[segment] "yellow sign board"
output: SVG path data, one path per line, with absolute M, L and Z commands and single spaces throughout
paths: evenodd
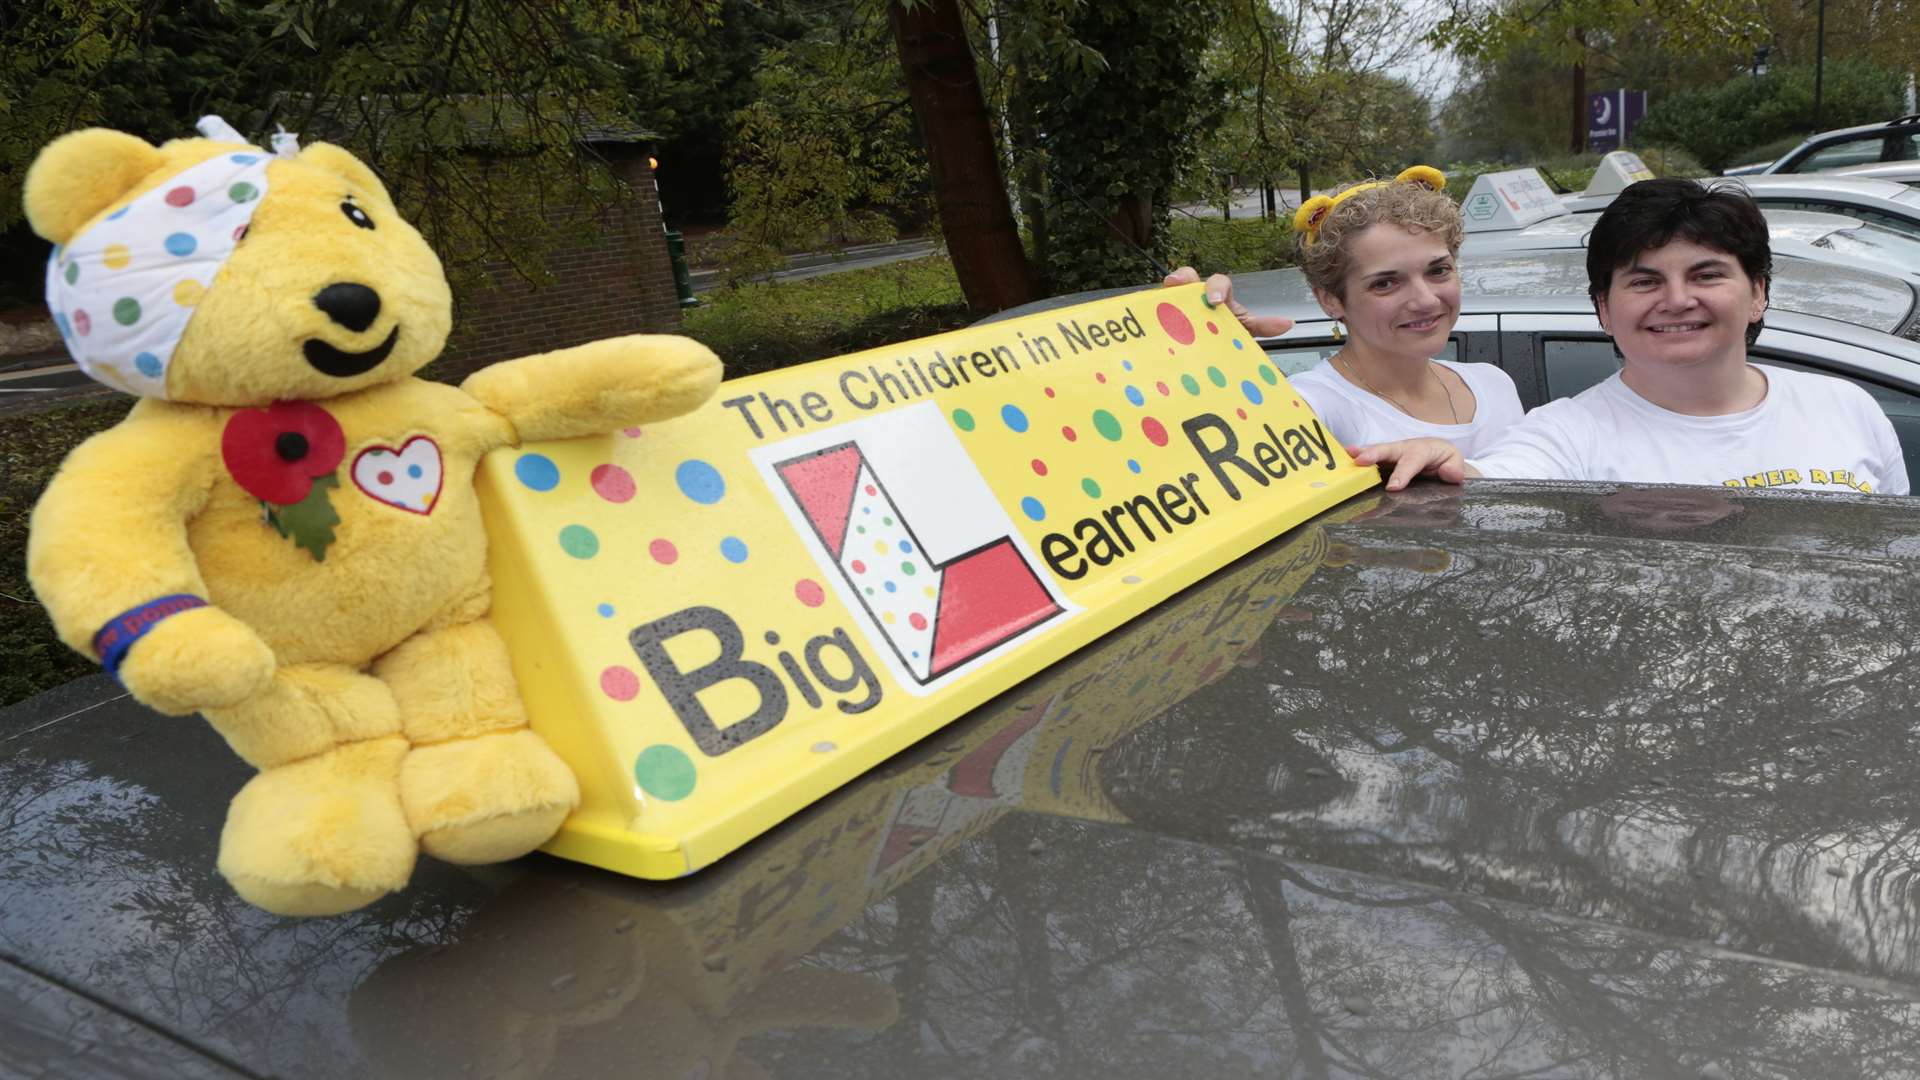
M 602 875 L 558 885 L 550 874 L 529 876 L 479 908 L 453 943 L 434 946 L 434 960 L 488 985 L 547 985 L 547 968 L 529 974 L 528 940 L 554 941 L 553 928 L 605 928 L 590 957 L 568 949 L 566 933 L 544 959 L 562 989 L 502 997 L 496 1022 L 477 1031 L 466 1008 L 447 1013 L 411 954 L 390 958 L 354 991 L 351 1008 L 359 1045 L 380 1072 L 405 1073 L 419 1051 L 421 1024 L 441 1015 L 461 1036 L 429 1043 L 440 1071 L 514 1061 L 532 1076 L 554 1071 L 589 1047 L 645 1045 L 650 1070 L 661 1075 L 726 1075 L 743 1038 L 776 1027 L 884 1029 L 898 1018 L 898 995 L 883 977 L 796 962 L 963 844 L 1006 842 L 991 831 L 1012 812 L 1027 811 L 1120 822 L 1126 819 L 1107 794 L 1123 788 L 1137 762 L 1136 732 L 1258 655 L 1269 626 L 1308 617 L 1289 602 L 1317 569 L 1338 560 L 1325 526 L 1366 516 L 1379 500 L 1367 496 L 1344 504 L 1083 650 L 996 704 L 890 761 L 883 777 L 824 799 L 757 841 L 754 859 L 722 866 L 672 891 L 635 892 L 636 885 Z
M 728 382 L 696 414 L 615 436 L 525 446 L 488 457 L 480 476 L 491 540 L 496 622 L 506 637 L 533 723 L 579 775 L 584 802 L 548 848 L 553 853 L 645 878 L 675 877 L 703 867 L 838 786 L 1265 541 L 1377 482 L 1377 471 L 1356 466 L 1233 319 L 1204 306 L 1199 286 L 1145 292 Z

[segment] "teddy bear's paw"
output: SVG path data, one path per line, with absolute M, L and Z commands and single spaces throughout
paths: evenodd
M 413 747 L 401 764 L 401 800 L 423 851 L 443 860 L 464 865 L 497 862 L 525 855 L 550 838 L 579 801 L 579 788 L 570 770 L 537 734 L 524 729 Z
M 398 796 L 397 784 L 401 761 L 408 749 L 404 739 L 395 736 L 341 746 L 303 760 L 265 770 L 248 782 L 232 801 L 220 842 L 219 869 L 243 900 L 277 914 L 303 916 L 333 915 L 360 907 L 406 885 L 417 855 L 417 845 Z
M 219 608 L 206 606 L 174 615 L 157 624 L 129 650 L 117 674 L 136 700 L 169 715 L 186 715 L 207 708 L 231 706 L 265 692 L 272 683 L 277 663 L 270 647 L 249 626 Z

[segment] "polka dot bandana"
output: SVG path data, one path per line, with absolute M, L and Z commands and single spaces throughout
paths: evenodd
M 251 148 L 224 154 L 191 167 L 86 228 L 66 246 L 56 246 L 48 265 L 46 298 L 70 353 L 85 373 L 108 386 L 136 395 L 166 399 L 166 369 L 199 300 L 244 234 L 267 189 L 268 153 Z

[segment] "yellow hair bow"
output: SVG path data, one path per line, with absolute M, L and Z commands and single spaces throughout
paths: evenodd
M 1305 242 L 1310 243 L 1317 239 L 1320 227 L 1335 208 L 1346 199 L 1365 191 L 1386 186 L 1391 182 L 1412 182 L 1437 192 L 1444 189 L 1446 182 L 1445 175 L 1438 169 L 1423 165 L 1408 168 L 1396 176 L 1393 181 L 1372 181 L 1353 185 L 1331 196 L 1323 195 L 1314 196 L 1301 204 L 1293 218 L 1294 232 L 1305 234 Z

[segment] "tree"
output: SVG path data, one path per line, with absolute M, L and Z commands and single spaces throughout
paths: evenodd
M 665 64 L 681 54 L 672 27 L 704 25 L 720 0 L 587 0 L 531 5 L 511 0 L 424 0 L 399 6 L 368 0 L 285 0 L 259 7 L 219 0 L 167 5 L 160 0 L 74 0 L 57 6 L 12 5 L 0 20 L 6 59 L 0 70 L 0 178 L 0 225 L 17 221 L 19 180 L 32 156 L 53 135 L 82 125 L 110 125 L 154 141 L 186 135 L 198 114 L 219 112 L 245 134 L 260 139 L 277 123 L 308 136 L 340 142 L 370 162 L 440 254 L 457 286 L 476 282 L 482 263 L 505 260 L 531 279 L 543 279 L 543 255 L 575 229 L 591 229 L 594 211 L 619 192 L 619 181 L 584 149 L 608 122 L 632 126 L 625 74 L 636 63 Z
M 881 11 L 867 5 L 795 13 L 805 28 L 790 41 L 766 48 L 754 73 L 750 103 L 738 113 L 729 174 L 730 225 L 738 246 L 728 259 L 737 272 L 782 266 L 784 251 L 892 238 L 897 220 L 923 221 L 929 215 L 926 160 L 916 145 L 905 84 L 897 64 L 874 64 L 872 56 L 888 47 L 891 34 Z
M 1537 3 L 1512 0 L 1463 0 L 1431 31 L 1430 40 L 1472 62 L 1508 55 L 1517 48 L 1530 47 L 1550 62 L 1568 65 L 1571 71 L 1570 147 L 1575 153 L 1585 150 L 1587 69 L 1616 43 L 1656 25 L 1664 51 L 1671 56 L 1724 58 L 1742 55 L 1765 39 L 1766 28 L 1751 0 L 1668 0 L 1655 12 L 1637 0 L 1547 0 Z
M 1424 90 L 1388 73 L 1409 66 L 1421 46 L 1427 25 L 1404 10 L 1350 0 L 1295 0 L 1281 9 L 1258 3 L 1228 5 L 1208 54 L 1229 89 L 1230 99 L 1225 121 L 1203 150 L 1210 161 L 1226 163 L 1269 188 L 1281 176 L 1291 173 L 1304 200 L 1318 181 L 1391 172 L 1423 160 L 1432 145 L 1432 110 Z
M 1165 3 L 1160 0 L 1108 0 L 1079 9 L 1067 22 L 1068 32 L 1084 47 L 1099 52 L 1103 63 L 1055 63 L 1049 73 L 1037 121 L 1046 138 L 1046 165 L 1053 239 L 1047 269 L 1053 287 L 1063 290 L 1141 283 L 1157 279 L 1155 260 L 1149 253 L 1164 249 L 1171 195 L 1176 175 L 1218 95 L 1214 84 L 1199 70 L 1210 18 L 1206 5 Z
M 969 306 L 982 315 L 1038 298 L 1038 283 L 1022 247 L 1000 169 L 1000 156 L 968 38 L 955 0 L 897 0 L 888 4 L 889 20 L 925 147 L 944 235 Z

